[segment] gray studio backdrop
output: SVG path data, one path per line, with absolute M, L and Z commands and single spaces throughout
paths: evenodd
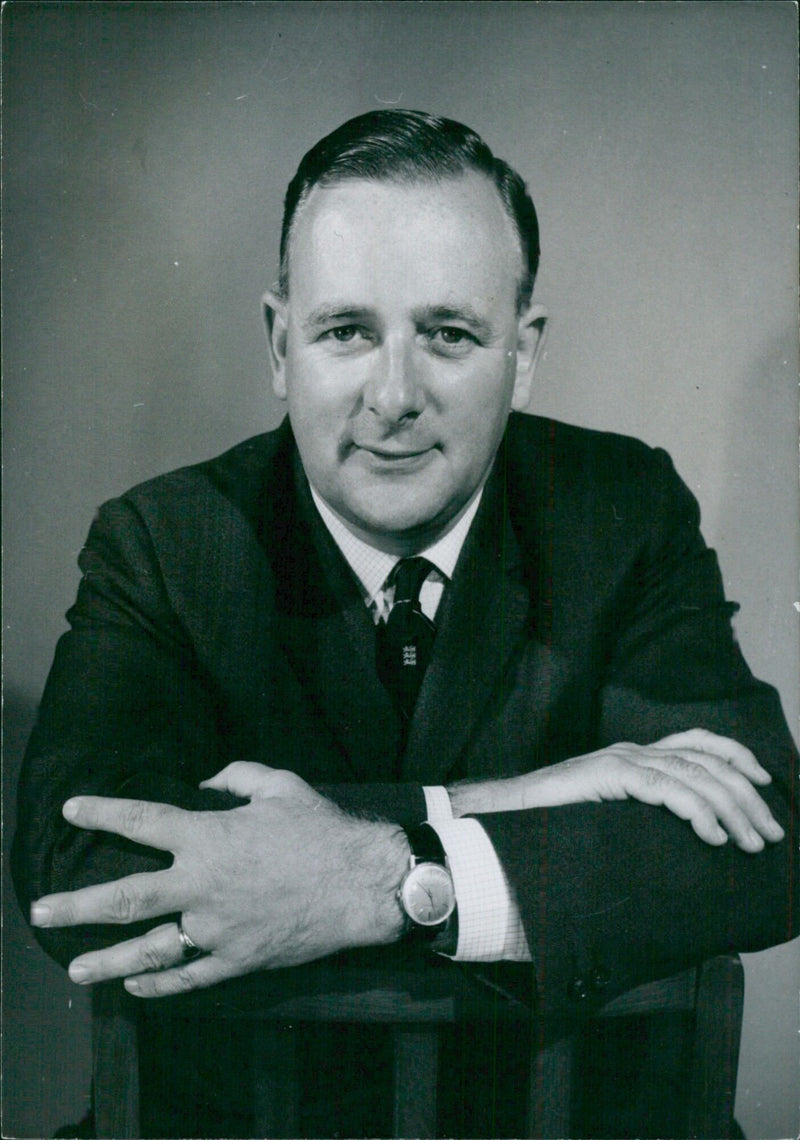
M 791 723 L 797 725 L 797 497 L 795 467 L 797 135 L 796 14 L 793 3 L 673 4 L 334 3 L 230 4 L 12 4 L 4 9 L 4 306 L 7 760 L 6 836 L 13 826 L 13 788 L 21 750 L 77 580 L 75 561 L 97 503 L 147 476 L 206 457 L 278 422 L 282 412 L 269 394 L 258 295 L 274 278 L 282 191 L 304 150 L 337 123 L 368 108 L 399 105 L 429 109 L 469 122 L 527 177 L 541 213 L 544 254 L 538 295 L 552 310 L 552 329 L 533 404 L 536 410 L 587 425 L 620 430 L 666 446 L 702 504 L 705 536 L 719 551 L 729 596 L 743 603 L 738 635 L 755 670 L 780 688 Z M 84 1112 L 90 1090 L 87 997 L 39 952 L 11 901 L 5 923 L 5 1135 L 42 1136 Z M 797 1134 L 797 945 L 746 958 L 747 993 L 737 1112 L 749 1140 Z

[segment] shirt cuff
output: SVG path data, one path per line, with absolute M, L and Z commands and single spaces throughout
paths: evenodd
M 531 957 L 518 908 L 504 871 L 486 832 L 478 821 L 472 818 L 448 819 L 429 816 L 428 821 L 435 828 L 444 848 L 453 879 L 458 909 L 458 942 L 454 961 L 488 962 L 501 960 L 531 962 Z
M 434 787 L 423 787 L 427 811 L 426 821 L 430 824 L 447 821 L 453 819 L 451 800 L 445 787 L 436 786 Z

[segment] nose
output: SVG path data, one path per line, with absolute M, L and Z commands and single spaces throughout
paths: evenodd
M 413 347 L 401 336 L 386 338 L 379 352 L 374 354 L 364 391 L 364 400 L 368 410 L 387 424 L 396 425 L 419 416 L 425 405 L 425 393 L 413 356 Z

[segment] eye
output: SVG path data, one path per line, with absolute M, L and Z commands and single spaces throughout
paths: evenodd
M 352 351 L 357 351 L 367 346 L 375 339 L 369 328 L 354 323 L 346 324 L 342 324 L 333 326 L 321 332 L 317 338 L 320 343 L 327 346 L 329 351 L 339 352 Z
M 448 345 L 459 345 L 467 341 L 474 341 L 474 338 L 467 331 L 457 327 L 446 326 L 436 330 L 435 335 L 439 335 L 444 343 Z
M 479 343 L 476 337 L 465 329 L 455 326 L 442 326 L 430 330 L 428 336 L 432 348 L 442 354 L 453 355 L 461 355 L 469 352 L 473 347 Z
M 360 331 L 356 325 L 345 325 L 336 327 L 327 331 L 324 336 L 332 339 L 340 343 L 348 343 L 354 340 Z

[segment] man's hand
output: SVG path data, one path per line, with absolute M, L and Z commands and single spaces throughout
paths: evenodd
M 606 801 L 633 798 L 652 805 L 663 806 L 682 819 L 688 820 L 699 838 L 712 845 L 723 845 L 730 836 L 746 852 L 758 852 L 764 848 L 764 839 L 775 843 L 785 834 L 753 785 L 769 785 L 771 778 L 748 749 L 734 741 L 697 728 L 683 733 L 672 735 L 650 745 L 621 743 L 520 776 L 503 780 L 454 785 L 449 789 L 454 815 L 510 811 L 555 806 L 588 801 Z
M 76 958 L 68 969 L 73 980 L 84 984 L 124 976 L 128 991 L 144 998 L 179 993 L 258 970 L 298 965 L 346 948 L 392 942 L 399 937 L 404 923 L 395 893 L 409 858 L 407 839 L 397 826 L 350 817 L 292 773 L 240 761 L 203 784 L 250 799 L 250 803 L 226 812 L 191 812 L 161 804 L 83 795 L 65 803 L 63 816 L 78 827 L 113 832 L 141 844 L 174 853 L 171 868 L 46 897 L 33 904 L 30 919 L 36 926 L 57 927 L 97 923 L 125 923 L 179 913 L 186 933 L 206 955 L 185 963 L 176 922 L 164 923 L 140 937 Z

